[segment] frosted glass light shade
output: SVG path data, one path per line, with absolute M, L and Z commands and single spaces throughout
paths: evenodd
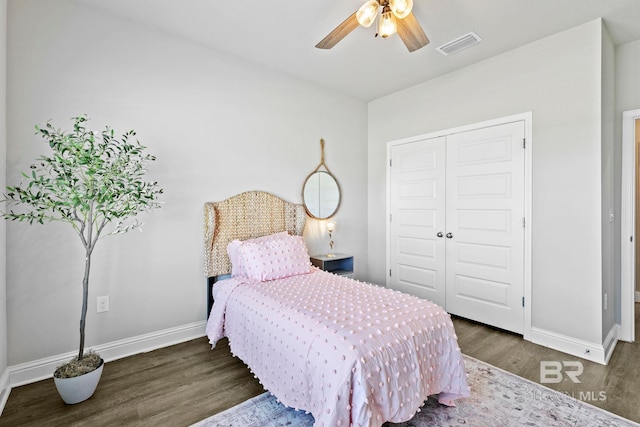
M 387 8 L 385 8 L 379 21 L 378 33 L 382 38 L 386 38 L 391 35 L 395 34 L 397 31 L 397 26 L 396 19 L 393 13 Z
M 366 27 L 370 27 L 375 20 L 379 9 L 379 3 L 375 0 L 369 0 L 364 4 L 360 7 L 356 13 L 356 18 L 360 25 Z
M 413 0 L 389 0 L 389 6 L 394 14 L 397 18 L 402 19 L 409 15 L 411 13 L 413 5 Z

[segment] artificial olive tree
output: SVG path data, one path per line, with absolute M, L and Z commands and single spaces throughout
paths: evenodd
M 51 153 L 40 157 L 30 167 L 30 172 L 22 174 L 23 180 L 18 186 L 7 186 L 5 197 L 7 211 L 0 214 L 6 219 L 39 224 L 52 221 L 61 221 L 70 224 L 79 237 L 85 249 L 85 265 L 82 286 L 82 305 L 80 323 L 80 342 L 77 360 L 81 361 L 84 355 L 85 329 L 91 256 L 98 240 L 104 236 L 127 232 L 141 225 L 136 218 L 138 214 L 160 207 L 158 198 L 162 191 L 155 182 L 145 181 L 148 162 L 156 160 L 154 156 L 145 153 L 146 148 L 136 140 L 134 131 L 128 131 L 118 138 L 108 125 L 102 132 L 94 132 L 86 129 L 87 116 L 82 115 L 73 118 L 74 124 L 71 133 L 56 129 L 49 121 L 44 127 L 36 126 L 36 133 L 48 143 Z

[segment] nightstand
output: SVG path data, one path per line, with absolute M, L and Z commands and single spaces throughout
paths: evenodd
M 313 265 L 323 270 L 339 275 L 353 278 L 354 268 L 354 257 L 351 255 L 341 253 L 337 253 L 332 257 L 325 255 L 319 255 L 311 256 L 310 259 Z

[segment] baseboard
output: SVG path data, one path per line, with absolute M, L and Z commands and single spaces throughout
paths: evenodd
M 594 343 L 578 339 L 546 330 L 534 327 L 531 331 L 531 341 L 536 344 L 542 345 L 574 356 L 605 365 L 607 362 L 605 355 L 605 349 L 603 345 L 598 343 Z
M 605 339 L 603 344 L 605 360 L 604 364 L 608 364 L 611 357 L 618 341 L 620 336 L 621 325 L 615 324 L 610 330 Z
M 172 345 L 202 337 L 205 333 L 206 322 L 202 321 L 121 340 L 92 347 L 106 362 Z M 39 381 L 44 379 L 51 378 L 56 367 L 66 362 L 76 355 L 76 351 L 57 355 L 13 366 L 8 367 L 10 388 Z
M 9 378 L 9 371 L 7 367 L 2 373 L 0 377 L 0 415 L 1 415 L 8 399 L 11 389 Z

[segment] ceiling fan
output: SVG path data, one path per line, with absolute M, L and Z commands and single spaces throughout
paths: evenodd
M 417 50 L 428 44 L 429 40 L 412 12 L 413 0 L 369 0 L 318 43 L 315 48 L 330 49 L 360 25 L 366 27 L 370 27 L 378 16 L 378 12 L 381 10 L 376 36 L 387 37 L 397 32 L 400 37 L 410 52 Z

